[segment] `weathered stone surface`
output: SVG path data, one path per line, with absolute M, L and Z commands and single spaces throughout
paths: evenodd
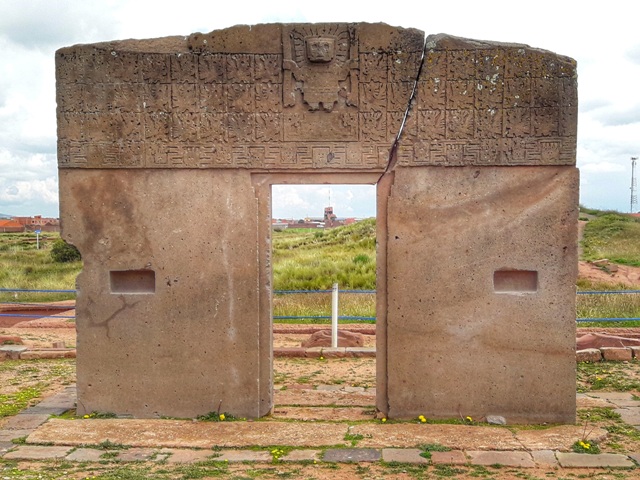
M 87 448 L 78 448 L 65 457 L 65 459 L 70 461 L 85 462 L 99 462 L 105 459 L 102 456 L 108 453 L 113 453 L 113 451 L 109 452 L 101 449 Z
M 346 448 L 342 449 L 327 449 L 324 454 L 322 459 L 326 462 L 351 463 L 352 462 L 356 463 L 363 462 L 375 462 L 381 460 L 381 452 L 375 449 L 359 448 Z
M 518 451 L 468 451 L 466 452 L 470 459 L 470 463 L 474 465 L 493 465 L 497 464 L 507 466 L 523 468 L 533 468 L 536 466 L 533 460 L 531 453 Z
M 557 452 L 556 456 L 561 467 L 566 468 L 632 468 L 635 464 L 626 455 L 616 454 L 583 454 L 575 453 Z
M 608 347 L 616 347 L 620 348 L 634 346 L 640 346 L 640 339 L 634 338 L 626 338 L 621 336 L 617 336 L 597 333 L 588 333 L 577 338 L 577 348 L 578 350 Z
M 378 327 L 386 331 L 388 403 L 378 399 L 378 409 L 389 407 L 388 416 L 409 418 L 422 414 L 432 418 L 453 418 L 462 415 L 480 419 L 487 411 L 498 412 L 512 423 L 575 422 L 575 279 L 577 272 L 577 170 L 566 167 L 522 167 L 513 170 L 498 167 L 445 169 L 433 168 L 397 170 L 386 213 L 387 222 L 386 271 L 388 305 L 385 322 L 378 314 Z M 523 331 L 527 337 L 527 348 L 521 348 Z M 465 355 L 454 354 L 464 344 Z M 537 213 L 530 215 L 520 215 L 524 211 Z M 508 238 L 508 248 L 502 240 Z
M 264 462 L 269 462 L 272 460 L 272 456 L 269 452 L 265 451 L 237 450 L 226 450 L 219 453 L 220 454 L 214 458 L 218 461 L 239 462 L 253 461 Z
M 49 350 L 30 350 L 20 353 L 20 360 L 46 359 L 67 358 L 76 358 L 76 349 L 63 349 L 57 350 L 51 349 Z
M 0 442 L 11 441 L 20 438 L 28 436 L 34 430 L 28 429 L 21 429 L 23 430 L 14 429 L 10 430 L 6 429 L 2 429 L 0 432 Z
M 0 335 L 0 345 L 17 344 L 23 344 L 22 338 L 18 336 Z
M 455 450 L 471 449 L 476 450 L 503 449 L 516 449 L 521 448 L 521 444 L 509 430 L 492 427 L 437 424 L 361 424 L 353 426 L 351 433 L 363 435 L 363 439 L 359 441 L 358 446 L 371 448 L 406 447 L 412 448 L 420 444 L 440 444 Z
M 10 450 L 16 446 L 11 442 L 9 441 L 0 440 L 0 455 L 4 454 Z
M 593 397 L 589 394 L 577 394 L 576 398 L 577 404 L 577 409 L 584 408 L 590 408 L 597 407 L 612 408 L 617 405 L 605 399 Z
M 298 450 L 292 450 L 286 455 L 280 458 L 281 461 L 288 462 L 316 461 L 320 458 L 321 450 L 300 449 Z
M 4 424 L 3 428 L 6 430 L 23 430 L 34 429 L 38 427 L 49 419 L 49 413 L 29 414 L 21 413 L 12 417 Z
M 70 452 L 71 447 L 50 446 L 40 446 L 20 445 L 13 451 L 6 453 L 3 458 L 13 460 L 41 460 L 63 458 Z
M 79 248 L 86 262 L 78 283 L 78 413 L 101 411 L 140 417 L 191 417 L 221 408 L 240 417 L 260 417 L 273 407 L 270 227 L 271 184 L 316 182 L 378 184 L 378 349 L 335 351 L 335 355 L 378 356 L 377 408 L 392 417 L 482 415 L 498 411 L 512 422 L 572 421 L 575 411 L 575 311 L 577 175 L 575 168 L 577 101 L 576 66 L 572 59 L 523 45 L 486 42 L 441 35 L 429 36 L 424 50 L 422 32 L 378 24 L 334 23 L 239 26 L 204 34 L 139 41 L 132 40 L 68 47 L 56 52 L 58 151 L 63 237 Z M 400 132 L 408 105 L 413 109 Z M 427 67 L 418 75 L 422 55 Z M 389 149 L 401 133 L 395 153 Z M 528 345 L 517 341 L 525 331 Z M 464 343 L 467 355 L 456 353 Z
M 594 348 L 587 348 L 589 349 L 584 349 L 576 351 L 576 362 L 600 362 L 602 359 L 602 353 L 600 349 Z
M 600 348 L 602 354 L 603 360 L 608 361 L 631 361 L 633 357 L 632 352 L 629 348 L 607 347 Z
M 503 417 L 498 415 L 487 415 L 486 418 L 487 423 L 497 425 L 505 425 L 507 424 L 507 420 Z
M 393 462 L 417 464 L 428 464 L 430 460 L 420 455 L 421 450 L 417 449 L 403 448 L 386 448 L 382 450 L 382 460 L 385 462 Z
M 325 329 L 313 333 L 308 339 L 302 342 L 301 346 L 305 348 L 320 347 L 330 347 L 332 344 L 332 335 L 330 329 Z M 364 336 L 359 333 L 341 330 L 338 330 L 338 347 L 364 347 Z
M 434 464 L 455 464 L 460 465 L 468 463 L 468 460 L 464 452 L 460 450 L 454 450 L 447 452 L 432 452 L 431 461 Z
M 216 453 L 209 450 L 164 449 L 160 452 L 168 455 L 167 460 L 168 463 L 192 463 L 204 461 L 209 459 Z
M 558 462 L 554 451 L 550 450 L 535 450 L 531 452 L 534 461 L 536 465 L 545 467 L 550 466 L 557 466 Z
M 153 458 L 157 451 L 152 448 L 132 448 L 120 451 L 117 457 L 116 457 L 118 461 L 132 462 L 137 461 L 147 461 Z
M 267 437 L 273 445 L 310 446 L 326 446 L 343 444 L 347 426 L 337 424 L 320 422 L 307 424 L 303 432 L 294 424 L 283 422 L 199 422 L 172 420 L 123 420 L 119 419 L 89 420 L 64 420 L 52 419 L 26 438 L 29 443 L 53 443 L 69 445 L 99 444 L 107 440 L 135 447 L 154 447 L 181 448 L 244 447 L 258 445 Z
M 576 425 L 564 425 L 538 430 L 516 430 L 515 435 L 517 439 L 522 445 L 526 445 L 529 450 L 570 450 L 576 439 L 584 437 L 584 426 Z M 593 441 L 600 442 L 607 438 L 607 431 L 598 427 L 593 429 L 589 427 L 589 439 Z
M 640 406 L 633 407 L 620 408 L 613 410 L 620 415 L 622 420 L 627 423 L 632 425 L 636 425 L 636 426 L 640 425 Z

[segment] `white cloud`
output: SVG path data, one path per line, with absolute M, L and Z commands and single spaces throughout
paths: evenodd
M 573 57 L 578 61 L 580 110 L 579 117 L 578 163 L 583 170 L 581 201 L 591 207 L 626 208 L 622 193 L 612 195 L 604 192 L 628 192 L 629 156 L 640 154 L 640 96 L 637 85 L 640 74 L 640 44 L 637 39 L 636 18 L 629 2 L 614 2 L 598 8 L 577 8 L 570 2 L 540 0 L 533 9 L 519 6 L 508 0 L 495 0 L 488 9 L 485 4 L 469 1 L 430 3 L 423 15 L 414 1 L 397 0 L 390 9 L 388 2 L 371 0 L 364 8 L 360 2 L 325 0 L 320 4 L 295 0 L 227 2 L 223 3 L 201 0 L 184 0 L 178 3 L 167 0 L 0 0 L 0 186 L 5 196 L 0 205 L 0 212 L 7 209 L 7 199 L 25 198 L 21 208 L 34 208 L 33 214 L 53 206 L 50 191 L 55 180 L 55 102 L 54 53 L 57 48 L 77 43 L 89 43 L 113 39 L 184 35 L 197 31 L 205 32 L 242 23 L 346 21 L 386 22 L 392 25 L 418 28 L 429 34 L 444 32 L 465 37 L 527 44 Z M 282 204 L 297 216 L 320 215 L 328 200 L 327 186 L 320 186 L 307 195 L 289 189 Z M 344 209 L 359 217 L 375 213 L 375 195 L 362 195 L 352 188 L 353 199 L 345 192 Z M 334 185 L 332 198 L 342 202 L 340 190 Z M 371 201 L 373 208 L 359 206 Z
M 581 172 L 596 172 L 600 173 L 613 172 L 623 172 L 626 170 L 624 166 L 616 163 L 606 162 L 599 162 L 595 163 L 588 163 L 581 167 Z

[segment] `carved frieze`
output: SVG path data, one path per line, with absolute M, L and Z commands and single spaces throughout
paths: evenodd
M 577 109 L 575 63 L 563 57 L 522 46 L 508 46 L 441 37 L 428 42 L 426 52 L 371 45 L 371 32 L 364 36 L 366 45 L 360 43 L 359 24 L 297 24 L 272 27 L 279 42 L 265 42 L 232 38 L 227 48 L 223 31 L 188 39 L 191 50 L 175 51 L 159 48 L 147 53 L 143 51 L 150 43 L 134 48 L 106 45 L 70 47 L 57 53 L 59 164 L 61 168 L 121 168 L 384 169 L 393 143 L 404 118 L 415 85 L 417 91 L 401 135 L 398 165 L 574 165 Z M 267 26 L 260 29 L 261 38 L 271 38 Z M 421 78 L 416 79 L 421 60 L 423 64 Z

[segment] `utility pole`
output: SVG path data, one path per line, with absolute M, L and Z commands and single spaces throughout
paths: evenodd
M 638 157 L 631 157 L 632 166 L 631 181 L 631 185 L 630 189 L 631 193 L 630 198 L 630 213 L 634 213 L 634 206 L 637 206 L 637 186 L 635 173 L 636 163 Z

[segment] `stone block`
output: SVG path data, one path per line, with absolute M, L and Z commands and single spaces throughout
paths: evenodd
M 227 450 L 220 452 L 220 455 L 214 458 L 217 461 L 227 461 L 231 463 L 236 462 L 245 462 L 249 461 L 262 462 L 271 462 L 273 457 L 270 452 L 264 451 L 238 450 Z
M 304 181 L 378 183 L 378 260 L 383 310 L 379 323 L 378 408 L 393 417 L 453 417 L 461 410 L 477 416 L 498 411 L 511 422 L 573 422 L 575 418 L 575 297 L 578 179 L 575 167 L 577 94 L 574 60 L 526 46 L 463 39 L 442 34 L 429 36 L 428 68 L 419 77 L 424 32 L 378 24 L 333 23 L 238 26 L 209 33 L 140 41 L 130 40 L 63 48 L 56 53 L 60 202 L 63 237 L 72 240 L 86 258 L 77 305 L 79 414 L 102 411 L 141 417 L 193 417 L 211 411 L 213 402 L 236 416 L 256 418 L 272 410 L 271 227 L 271 184 Z M 415 83 L 418 89 L 414 114 L 408 118 L 398 156 L 389 164 L 388 149 L 399 129 Z M 373 348 L 345 352 L 354 357 L 377 355 Z M 433 88 L 434 78 L 446 78 L 447 88 Z M 316 358 L 324 354 L 308 349 L 306 357 Z
M 70 461 L 85 462 L 99 462 L 105 459 L 101 457 L 108 451 L 100 449 L 84 448 L 78 448 L 67 455 L 65 459 Z
M 592 348 L 587 349 L 579 350 L 576 353 L 576 362 L 589 362 L 594 363 L 602 361 L 602 353 L 600 349 Z
M 167 462 L 172 464 L 179 463 L 192 463 L 204 461 L 211 459 L 215 452 L 208 450 L 175 449 L 162 449 L 161 453 L 170 455 L 167 458 Z
M 529 452 L 513 451 L 468 451 L 466 452 L 470 459 L 470 463 L 474 465 L 495 465 L 497 464 L 507 466 L 523 468 L 533 468 L 536 466 L 533 460 L 532 456 Z
M 34 429 L 38 427 L 44 423 L 49 419 L 49 414 L 25 414 L 21 413 L 9 418 L 2 428 L 8 430 L 21 430 Z
M 630 346 L 632 347 L 628 347 L 631 349 L 632 353 L 634 359 L 640 358 L 640 346 Z
M 557 452 L 556 456 L 561 467 L 566 468 L 631 468 L 635 466 L 632 460 L 625 455 L 605 453 L 601 454 L 588 454 Z
M 131 449 L 121 450 L 115 458 L 119 461 L 129 462 L 142 461 L 148 461 L 152 459 L 156 453 L 156 450 L 151 448 L 129 448 Z
M 460 465 L 465 464 L 469 462 L 464 452 L 459 450 L 453 450 L 446 452 L 432 452 L 431 461 L 434 464 L 451 464 Z
M 21 345 L 4 345 L 0 347 L 0 354 L 3 354 L 4 358 L 14 360 L 20 359 L 21 354 L 26 351 L 28 347 Z
M 376 358 L 376 347 L 352 347 L 346 349 L 346 355 L 351 357 L 362 358 Z
M 72 358 L 76 357 L 76 349 L 52 350 L 30 350 L 20 353 L 20 359 L 24 360 L 45 359 Z
M 551 450 L 536 450 L 531 452 L 534 461 L 538 466 L 545 467 L 550 467 L 558 465 L 558 461 L 555 455 L 555 452 Z
M 414 464 L 428 464 L 429 460 L 427 458 L 420 456 L 421 450 L 417 449 L 401 448 L 384 448 L 382 451 L 382 461 L 387 462 L 409 463 Z
M 0 432 L 0 442 L 12 441 L 12 440 L 20 438 L 26 437 L 33 431 L 30 429 L 2 429 Z
M 9 441 L 6 441 L 0 440 L 0 456 L 12 449 L 16 447 L 16 445 Z
M 3 458 L 13 460 L 40 460 L 57 459 L 66 457 L 73 447 L 55 446 L 42 446 L 20 445 L 16 449 L 5 454 Z
M 302 342 L 301 346 L 304 348 L 319 347 L 331 347 L 332 343 L 332 333 L 330 329 L 324 329 L 313 333 L 309 338 Z M 364 336 L 360 333 L 343 330 L 338 330 L 338 347 L 360 347 L 364 346 Z
M 636 406 L 632 407 L 628 407 L 615 409 L 614 412 L 620 414 L 622 420 L 627 423 L 631 425 L 640 426 L 640 406 Z
M 291 450 L 287 455 L 283 456 L 280 460 L 284 462 L 300 462 L 315 461 L 319 459 L 321 452 L 320 450 L 306 449 L 302 449 L 298 450 Z
M 282 348 L 274 348 L 273 353 L 274 357 L 305 357 L 305 349 L 300 347 L 286 348 L 280 347 Z
M 631 349 L 624 347 L 625 348 L 615 347 L 601 347 L 600 349 L 602 353 L 603 360 L 608 361 L 631 361 L 633 357 Z
M 323 457 L 323 461 L 327 462 L 346 463 L 373 462 L 378 462 L 381 458 L 381 452 L 375 449 L 359 448 L 346 448 L 342 449 L 327 449 Z

